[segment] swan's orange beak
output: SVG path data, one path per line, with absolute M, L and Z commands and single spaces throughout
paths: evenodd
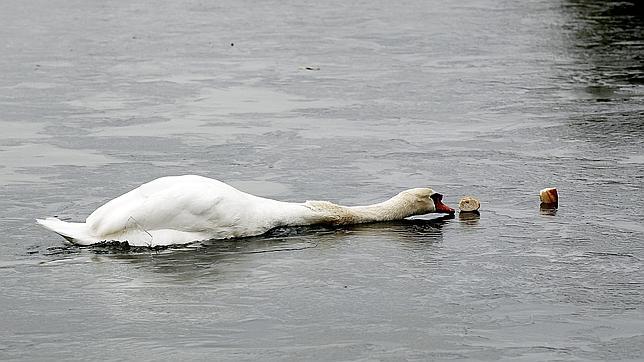
M 438 213 L 454 214 L 455 210 L 442 202 L 443 195 L 442 195 L 438 193 L 435 193 L 431 195 L 431 197 L 434 202 L 435 208 Z

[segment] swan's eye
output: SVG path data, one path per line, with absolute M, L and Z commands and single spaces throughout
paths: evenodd
M 438 193 L 435 193 L 430 196 L 430 197 L 434 202 L 435 203 L 440 203 L 442 201 L 443 197 L 443 195 Z

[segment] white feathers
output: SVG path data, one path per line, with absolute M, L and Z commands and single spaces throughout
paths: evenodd
M 106 203 L 91 214 L 84 223 L 69 223 L 53 218 L 37 221 L 40 225 L 61 235 L 71 242 L 81 245 L 89 245 L 104 241 L 126 241 L 132 246 L 153 246 L 190 243 L 195 241 L 211 239 L 224 239 L 259 235 L 279 226 L 322 224 L 348 224 L 392 220 L 435 211 L 429 196 L 434 192 L 429 189 L 414 189 L 405 191 L 385 202 L 368 206 L 347 207 L 324 201 L 308 201 L 304 203 L 289 203 L 253 196 L 214 179 L 191 175 L 158 178 Z

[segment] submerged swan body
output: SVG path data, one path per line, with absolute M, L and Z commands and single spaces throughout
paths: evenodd
M 441 202 L 442 196 L 429 188 L 417 188 L 404 191 L 384 202 L 366 206 L 344 206 L 325 201 L 307 201 L 303 203 L 284 202 L 255 196 L 238 190 L 220 181 L 195 175 L 183 175 L 158 178 L 108 202 L 93 212 L 84 223 L 70 223 L 54 218 L 38 219 L 37 222 L 46 228 L 59 234 L 72 243 L 80 245 L 89 245 L 107 241 L 126 241 L 133 246 L 157 246 L 188 243 L 212 239 L 225 239 L 260 235 L 276 227 L 324 224 L 341 225 L 398 220 L 411 216 L 435 212 L 451 213 L 455 211 Z

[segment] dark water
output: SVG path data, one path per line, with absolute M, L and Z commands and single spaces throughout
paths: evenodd
M 644 342 L 643 296 L 644 218 L 644 86 L 642 5 L 625 2 L 585 1 L 400 1 L 331 2 L 179 1 L 8 1 L 0 3 L 0 298 L 0 359 L 5 360 L 513 360 L 639 360 Z M 103 202 L 160 175 L 195 173 L 224 180 L 246 191 L 283 200 L 327 199 L 348 204 L 372 203 L 409 187 L 430 186 L 444 194 L 449 205 L 468 193 L 482 199 L 481 218 L 362 226 L 342 229 L 283 230 L 267 237 L 158 251 L 67 247 L 62 239 L 35 226 L 33 218 L 56 215 L 80 221 Z M 539 211 L 538 190 L 550 186 L 559 188 L 561 206 L 556 213 Z

